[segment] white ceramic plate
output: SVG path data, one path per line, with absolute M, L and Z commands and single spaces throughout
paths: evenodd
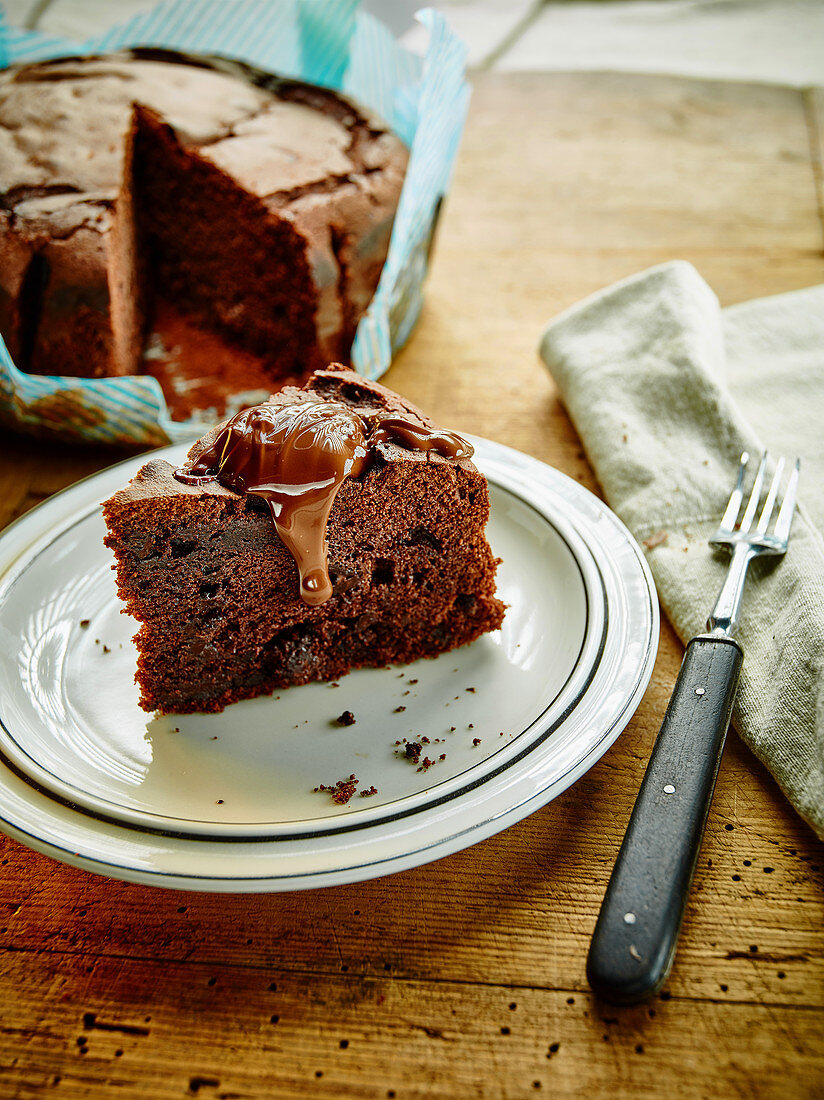
M 314 887 L 365 879 L 427 862 L 477 842 L 526 816 L 564 790 L 606 751 L 632 716 L 651 675 L 658 639 L 657 599 L 642 553 L 622 524 L 598 499 L 569 479 L 530 457 L 476 438 L 476 462 L 490 481 L 492 512 L 487 534 L 500 558 L 499 593 L 509 606 L 502 630 L 429 662 L 351 673 L 337 685 L 313 684 L 231 706 L 220 715 L 152 718 L 137 707 L 133 621 L 120 612 L 99 504 L 137 472 L 147 456 L 129 460 L 65 490 L 22 518 L 0 538 L 0 827 L 27 845 L 72 864 L 129 881 L 216 891 L 266 891 Z M 342 807 L 314 788 L 356 775 L 359 791 Z M 403 739 L 417 741 L 434 764 L 422 770 L 403 755 Z M 155 454 L 179 464 L 186 450 L 178 446 Z M 354 712 L 356 724 L 341 728 L 334 719 L 345 710 Z

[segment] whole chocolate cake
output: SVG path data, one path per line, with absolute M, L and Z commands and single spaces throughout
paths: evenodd
M 139 621 L 137 677 L 145 710 L 164 712 L 218 711 L 231 702 L 307 681 L 335 679 L 354 668 L 404 662 L 454 649 L 501 625 L 505 606 L 495 597 L 495 562 L 484 534 L 490 505 L 486 481 L 470 460 L 473 448 L 456 434 L 438 430 L 417 408 L 387 389 L 335 364 L 313 375 L 304 389 L 287 387 L 266 403 L 237 414 L 194 445 L 182 470 L 156 459 L 103 506 L 109 533 L 106 542 L 116 555 L 118 590 L 128 612 Z
M 0 330 L 18 367 L 28 372 L 88 376 L 156 373 L 176 413 L 186 416 L 193 407 L 222 406 L 230 393 L 264 387 L 264 395 L 284 379 L 303 376 L 333 359 L 347 359 L 357 323 L 373 295 L 384 262 L 407 159 L 405 148 L 376 117 L 333 91 L 267 74 L 238 62 L 147 49 L 104 56 L 60 59 L 10 68 L 0 74 Z M 153 334 L 144 359 L 146 333 Z

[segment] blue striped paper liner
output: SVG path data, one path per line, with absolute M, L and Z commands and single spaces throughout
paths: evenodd
M 422 59 L 403 48 L 377 18 L 358 10 L 358 0 L 166 0 L 155 7 L 81 43 L 12 28 L 0 10 L 0 66 L 70 54 L 100 53 L 140 45 L 235 57 L 260 68 L 337 89 L 377 111 L 410 148 L 410 158 L 391 238 L 389 252 L 376 293 L 358 327 L 351 354 L 353 367 L 368 378 L 379 378 L 411 333 L 421 310 L 429 252 L 440 203 L 447 190 L 465 120 L 470 91 L 465 79 L 465 48 L 439 13 L 427 8 L 416 16 L 431 32 L 427 52 Z M 17 369 L 0 337 L 0 418 L 22 430 L 99 442 L 155 445 L 188 440 L 202 433 L 204 420 L 172 421 L 158 382 L 150 376 L 92 379 L 29 375 Z

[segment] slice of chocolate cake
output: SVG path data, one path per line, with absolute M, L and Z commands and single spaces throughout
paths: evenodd
M 145 710 L 164 712 L 219 711 L 229 703 L 307 681 L 336 679 L 356 667 L 379 666 L 438 655 L 500 626 L 505 608 L 495 595 L 496 565 L 484 533 L 489 511 L 488 485 L 471 461 L 472 447 L 454 433 L 437 430 L 417 408 L 387 389 L 337 364 L 314 374 L 303 389 L 288 388 L 217 427 L 194 446 L 182 470 L 156 459 L 103 506 L 109 533 L 106 542 L 116 555 L 119 595 L 139 623 L 137 677 Z

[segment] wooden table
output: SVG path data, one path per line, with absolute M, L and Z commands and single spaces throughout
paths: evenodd
M 676 964 L 665 992 L 647 1006 L 620 1009 L 597 1002 L 587 990 L 583 964 L 600 901 L 680 661 L 681 646 L 666 623 L 651 685 L 632 723 L 599 764 L 548 807 L 493 839 L 435 864 L 365 884 L 288 895 L 212 896 L 125 885 L 66 867 L 5 840 L 2 847 L 0 1096 L 5 1097 L 237 1098 L 554 1096 L 811 1097 L 824 1095 L 824 849 L 786 803 L 769 775 L 734 736 L 725 755 Z M 615 279 L 672 256 L 692 260 L 727 304 L 824 280 L 822 236 L 821 96 L 779 88 L 609 75 L 491 76 L 478 79 L 455 182 L 442 224 L 422 322 L 386 380 L 446 423 L 522 448 L 596 490 L 584 451 L 535 352 L 541 326 L 560 309 Z M 62 487 L 120 457 L 118 453 L 6 438 L 0 458 L 0 519 L 6 522 Z

